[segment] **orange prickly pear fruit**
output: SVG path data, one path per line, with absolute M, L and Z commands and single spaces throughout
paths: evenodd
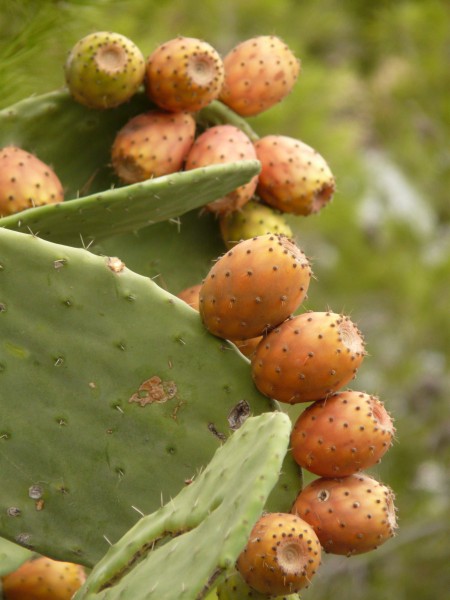
M 222 59 L 216 50 L 208 43 L 202 40 L 195 38 L 179 36 L 162 44 L 155 49 L 147 59 L 145 80 L 147 93 L 150 99 L 161 108 L 170 111 L 177 112 L 182 111 L 195 112 L 206 106 L 218 97 L 223 84 L 224 76 L 224 69 Z
M 300 62 L 295 56 L 290 48 L 279 37 L 271 36 L 259 36 L 243 41 L 233 48 L 224 58 L 225 79 L 220 95 L 220 100 L 240 115 L 246 117 L 256 115 L 268 109 L 285 98 L 292 90 L 300 72 Z
M 286 513 L 266 513 L 257 522 L 253 528 L 246 546 L 238 558 L 236 566 L 247 584 L 258 592 L 274 596 L 294 593 L 308 586 L 321 563 L 321 549 L 319 540 L 312 527 L 302 519 L 292 514 Z
M 240 351 L 245 356 L 249 358 L 253 355 L 259 343 L 260 343 L 264 336 L 256 336 L 258 337 L 242 340 L 235 340 L 234 343 Z
M 329 553 L 345 555 L 361 554 L 373 550 L 394 536 L 397 528 L 396 513 L 394 502 L 395 497 L 391 489 L 387 486 L 363 473 L 360 473 L 341 478 L 318 478 L 308 485 L 298 494 L 292 508 L 292 513 L 298 515 L 312 526 L 317 535 L 324 550 Z
M 282 235 L 269 234 L 242 241 L 217 260 L 203 282 L 200 292 L 200 315 L 205 326 L 214 335 L 231 340 L 242 340 L 260 336 L 278 325 L 296 310 L 306 296 L 311 277 L 311 266 L 305 255 L 292 240 Z
M 335 180 L 330 168 L 324 158 L 316 151 L 306 144 L 296 139 L 281 135 L 269 135 L 259 139 L 254 143 L 258 160 L 261 164 L 261 170 L 258 181 L 257 193 L 266 203 L 283 212 L 306 216 L 317 212 L 332 200 L 335 189 Z
M 41 556 L 29 560 L 22 564 L 18 569 L 2 578 L 3 599 L 8 600 L 70 600 L 87 578 L 83 567 L 74 563 L 56 561 L 46 557 Z
M 355 377 L 357 370 L 365 355 L 364 343 L 361 333 L 349 317 L 331 312 L 318 312 L 310 311 L 305 313 L 291 317 L 271 331 L 257 348 L 252 358 L 252 375 L 255 385 L 261 393 L 278 401 L 292 404 L 315 401 L 328 396 L 342 387 Z
M 118 177 L 124 182 L 130 184 L 180 171 L 183 167 L 186 156 L 194 141 L 196 125 L 194 118 L 188 113 L 171 113 L 159 110 L 152 110 L 133 117 L 120 129 L 114 140 L 111 154 L 113 167 Z
M 251 141 L 245 133 L 233 125 L 226 124 L 214 126 L 206 130 L 197 137 L 186 158 L 185 170 L 217 164 L 247 160 L 256 160 L 256 154 L 255 149 Z M 247 203 L 252 197 L 256 188 L 258 176 L 256 174 L 251 180 L 225 196 L 207 204 L 205 209 L 218 215 L 226 214 L 239 209 Z
M 298 464 L 311 472 L 324 477 L 337 477 L 346 476 L 370 467 L 380 461 L 391 445 L 395 431 L 392 420 L 383 403 L 375 396 L 360 392 L 348 390 L 334 393 L 326 398 L 315 402 L 302 412 L 295 423 L 291 436 L 291 445 L 293 457 Z
M 16 146 L 6 146 L 0 150 L 0 217 L 10 215 L 32 207 L 62 202 L 64 198 L 64 190 L 61 182 L 52 168 L 43 162 L 34 155 Z
M 185 302 L 194 309 L 198 311 L 199 309 L 199 295 L 201 284 L 195 284 L 188 287 L 179 292 L 176 296 Z

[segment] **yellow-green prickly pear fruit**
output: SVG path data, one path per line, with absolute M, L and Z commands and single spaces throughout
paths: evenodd
M 239 210 L 221 216 L 219 223 L 222 238 L 227 248 L 230 249 L 242 240 L 269 233 L 283 234 L 290 238 L 294 236 L 291 228 L 280 212 L 253 199 L 248 202 Z
M 116 32 L 99 31 L 88 35 L 79 40 L 70 51 L 64 66 L 66 82 L 70 92 L 76 101 L 90 108 L 99 109 L 107 109 L 117 107 L 131 98 L 137 91 L 143 82 L 145 73 L 145 59 L 139 48 L 128 38 Z

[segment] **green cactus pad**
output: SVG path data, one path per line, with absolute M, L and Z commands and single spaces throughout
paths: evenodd
M 34 556 L 34 553 L 27 549 L 1 537 L 0 540 L 0 578 L 14 571 L 33 556 Z
M 210 463 L 192 484 L 185 488 L 167 504 L 154 513 L 144 517 L 113 546 L 94 568 L 85 584 L 74 597 L 78 600 L 115 600 L 120 598 L 176 600 L 183 597 L 190 600 L 204 598 L 220 574 L 233 567 L 240 552 L 245 545 L 253 525 L 262 512 L 267 496 L 277 480 L 289 441 L 291 422 L 285 413 L 275 412 L 249 418 L 215 453 Z
M 0 535 L 45 555 L 90 566 L 139 519 L 140 512 L 150 513 L 179 492 L 207 464 L 214 452 L 233 431 L 237 414 L 257 414 L 273 409 L 272 403 L 257 392 L 251 380 L 248 361 L 234 348 L 205 331 L 196 312 L 146 277 L 128 270 L 118 259 L 113 260 L 79 249 L 54 244 L 26 234 L 0 229 L 0 390 L 2 410 L 0 429 L 0 470 L 3 476 L 0 491 Z M 284 463 L 279 496 L 274 497 L 275 510 L 287 510 L 301 485 L 296 465 L 290 460 Z
M 107 111 L 90 110 L 75 102 L 66 91 L 62 90 L 30 98 L 0 111 L 0 146 L 15 145 L 35 154 L 54 169 L 64 186 L 66 203 L 33 208 L 0 219 L 0 226 L 24 232 L 39 232 L 40 237 L 53 241 L 78 246 L 109 236 L 124 232 L 137 230 L 149 224 L 173 218 L 216 199 L 249 181 L 260 169 L 259 161 L 246 161 L 211 166 L 186 172 L 181 172 L 132 185 L 120 186 L 110 166 L 110 149 L 116 133 L 129 118 L 153 107 L 139 93 L 126 105 Z

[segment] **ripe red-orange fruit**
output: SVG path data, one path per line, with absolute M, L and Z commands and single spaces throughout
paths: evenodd
M 183 168 L 185 159 L 194 141 L 196 126 L 194 118 L 188 113 L 171 113 L 159 110 L 152 110 L 134 116 L 119 130 L 113 142 L 111 154 L 113 168 L 121 181 L 130 184 L 142 181 L 154 177 L 159 177 L 179 171 Z
M 267 135 L 256 141 L 255 146 L 257 157 L 261 164 L 261 170 L 258 181 L 257 192 L 263 201 L 282 212 L 305 216 L 316 213 L 332 200 L 335 189 L 335 180 L 330 168 L 326 161 L 316 150 L 299 140 L 284 135 Z
M 10 215 L 32 207 L 62 202 L 64 198 L 64 190 L 61 182 L 53 169 L 34 155 L 16 146 L 6 146 L 0 150 L 0 217 Z
M 223 84 L 224 76 L 223 62 L 219 54 L 209 43 L 196 38 L 180 36 L 167 41 L 156 48 L 147 59 L 145 80 L 147 93 L 151 100 L 161 108 L 175 112 L 182 111 L 195 112 L 204 107 L 218 97 Z
M 211 127 L 198 136 L 188 153 L 186 160 L 185 169 L 189 170 L 212 165 L 247 160 L 256 160 L 256 154 L 253 144 L 246 134 L 234 125 L 225 124 Z M 205 209 L 218 215 L 223 215 L 241 208 L 252 198 L 256 188 L 258 175 L 254 175 L 247 183 L 240 186 L 226 195 L 207 204 Z
M 320 565 L 321 561 L 321 549 L 319 541 L 314 531 L 307 522 L 292 514 L 286 513 L 267 513 L 260 518 L 253 528 L 246 546 L 238 558 L 237 563 L 237 568 L 249 586 L 261 593 L 275 596 L 294 593 L 308 586 Z
M 195 284 L 186 288 L 185 288 L 178 293 L 177 296 L 193 308 L 198 311 L 199 309 L 199 293 L 201 288 L 201 284 Z
M 240 351 L 244 355 L 249 358 L 253 355 L 259 343 L 260 343 L 264 336 L 256 336 L 258 337 L 242 340 L 235 340 L 234 343 Z
M 300 72 L 300 62 L 286 43 L 276 36 L 258 36 L 244 41 L 235 46 L 224 58 L 225 79 L 220 95 L 220 100 L 241 116 L 254 116 L 268 109 L 282 100 L 292 91 Z
M 318 400 L 329 395 L 345 385 L 354 377 L 365 355 L 364 344 L 361 334 L 349 317 L 330 312 L 319 312 L 309 311 L 286 320 L 267 335 L 263 343 L 259 344 L 252 358 L 252 374 L 254 382 L 259 391 L 267 396 L 279 401 L 293 404 Z
M 360 392 L 348 390 L 334 393 L 326 398 L 315 402 L 304 410 L 297 419 L 291 435 L 291 445 L 293 457 L 298 464 L 311 472 L 324 477 L 337 477 L 346 476 L 370 467 L 380 461 L 391 445 L 395 430 L 392 420 L 383 403 L 375 396 Z
M 304 254 L 292 240 L 280 234 L 268 234 L 242 241 L 217 260 L 203 282 L 200 292 L 200 315 L 207 329 L 216 336 L 231 340 L 244 340 L 262 335 L 285 320 L 301 303 L 306 295 L 311 277 L 311 270 L 309 262 Z
M 347 555 L 364 553 L 376 548 L 395 535 L 397 525 L 393 491 L 389 487 L 363 473 L 360 473 L 341 478 L 320 478 L 307 485 L 298 495 L 292 508 L 292 513 L 298 515 L 312 526 L 324 550 L 329 553 Z

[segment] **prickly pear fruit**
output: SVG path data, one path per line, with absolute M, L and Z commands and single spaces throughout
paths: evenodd
M 292 90 L 300 72 L 300 62 L 295 56 L 290 48 L 279 38 L 275 36 L 258 36 L 242 42 L 233 48 L 224 58 L 225 78 L 219 99 L 241 116 L 254 116 L 268 109 L 285 98 Z
M 209 331 L 216 336 L 231 340 L 241 340 L 257 337 L 283 322 L 301 303 L 306 295 L 311 277 L 311 269 L 308 259 L 292 240 L 282 235 L 268 234 L 243 241 L 218 259 L 209 272 L 200 289 L 200 314 L 204 324 Z
M 291 404 L 314 401 L 324 398 L 336 391 L 355 377 L 357 370 L 365 355 L 364 343 L 361 333 L 349 317 L 330 312 L 318 312 L 310 311 L 288 319 L 269 333 L 263 343 L 259 345 L 252 359 L 252 374 L 255 385 L 263 394 L 274 399 Z
M 159 110 L 153 110 L 133 116 L 119 131 L 114 140 L 111 154 L 113 168 L 120 179 L 124 182 L 129 184 L 143 181 L 152 177 L 157 177 L 173 173 L 181 170 L 188 152 L 194 141 L 196 125 L 194 118 L 188 113 L 171 113 Z
M 10 215 L 32 207 L 62 202 L 64 198 L 64 190 L 61 182 L 53 169 L 34 155 L 16 146 L 6 146 L 0 150 L 0 217 Z
M 177 296 L 184 301 L 193 308 L 198 311 L 199 309 L 199 294 L 202 284 L 195 284 L 186 288 L 185 288 L 178 293 Z
M 234 571 L 227 573 L 223 581 L 216 587 L 216 595 L 212 596 L 208 596 L 206 600 L 244 600 L 248 599 L 253 600 L 267 600 L 268 595 L 257 591 L 246 583 L 239 571 L 235 570 Z M 300 597 L 297 593 L 278 596 L 269 595 L 272 600 L 300 600 Z
M 56 561 L 46 557 L 41 556 L 29 560 L 21 565 L 18 569 L 2 578 L 3 596 L 4 600 L 70 600 L 86 579 L 86 574 L 83 567 L 74 563 Z
M 310 525 L 300 518 L 292 514 L 280 513 L 266 513 L 257 522 L 253 528 L 246 546 L 239 556 L 236 564 L 239 571 L 249 586 L 262 593 L 273 595 L 292 594 L 308 586 L 320 565 L 321 559 L 321 549 L 319 539 Z
M 376 548 L 394 536 L 397 528 L 396 513 L 394 502 L 395 498 L 391 489 L 387 486 L 363 473 L 340 478 L 324 478 L 316 479 L 301 491 L 293 504 L 292 511 L 310 524 L 316 533 L 324 550 L 329 553 L 347 555 L 364 553 Z
M 261 164 L 261 171 L 258 181 L 257 193 L 266 203 L 283 212 L 306 216 L 317 212 L 330 202 L 333 196 L 335 188 L 335 182 L 334 177 L 326 161 L 316 150 L 299 140 L 284 135 L 268 135 L 256 141 L 255 146 L 257 157 Z
M 163 109 L 176 112 L 181 111 L 195 112 L 206 106 L 218 97 L 224 81 L 224 69 L 222 59 L 216 50 L 208 43 L 202 40 L 195 38 L 179 36 L 164 43 L 156 48 L 147 59 L 145 80 L 147 94 L 152 101 Z
M 348 390 L 334 393 L 325 399 L 316 401 L 302 412 L 297 419 L 291 435 L 291 445 L 293 457 L 298 464 L 311 472 L 324 477 L 337 477 L 346 476 L 370 467 L 380 461 L 392 443 L 395 430 L 392 420 L 383 403 L 375 396 L 360 392 Z
M 229 249 L 236 245 L 239 241 L 268 233 L 281 233 L 292 239 L 293 235 L 292 230 L 284 218 L 278 211 L 252 199 L 238 210 L 221 216 L 219 223 L 222 238 L 227 248 Z
M 198 136 L 188 153 L 186 160 L 185 169 L 188 170 L 214 164 L 233 162 L 243 160 L 256 160 L 255 148 L 246 134 L 233 125 L 226 124 L 211 127 Z M 250 200 L 254 193 L 257 185 L 258 176 L 256 174 L 250 181 L 225 196 L 205 205 L 208 210 L 219 215 L 234 211 L 239 209 Z
M 99 31 L 88 35 L 79 40 L 73 47 L 69 53 L 64 66 L 66 83 L 71 94 L 76 101 L 90 108 L 99 109 L 107 109 L 116 107 L 130 99 L 137 91 L 143 82 L 145 73 L 145 59 L 139 48 L 128 38 L 116 32 Z
M 248 339 L 240 340 L 235 340 L 234 343 L 238 348 L 242 354 L 249 358 L 254 354 L 256 348 L 263 338 L 263 336 L 256 336 L 258 337 Z

